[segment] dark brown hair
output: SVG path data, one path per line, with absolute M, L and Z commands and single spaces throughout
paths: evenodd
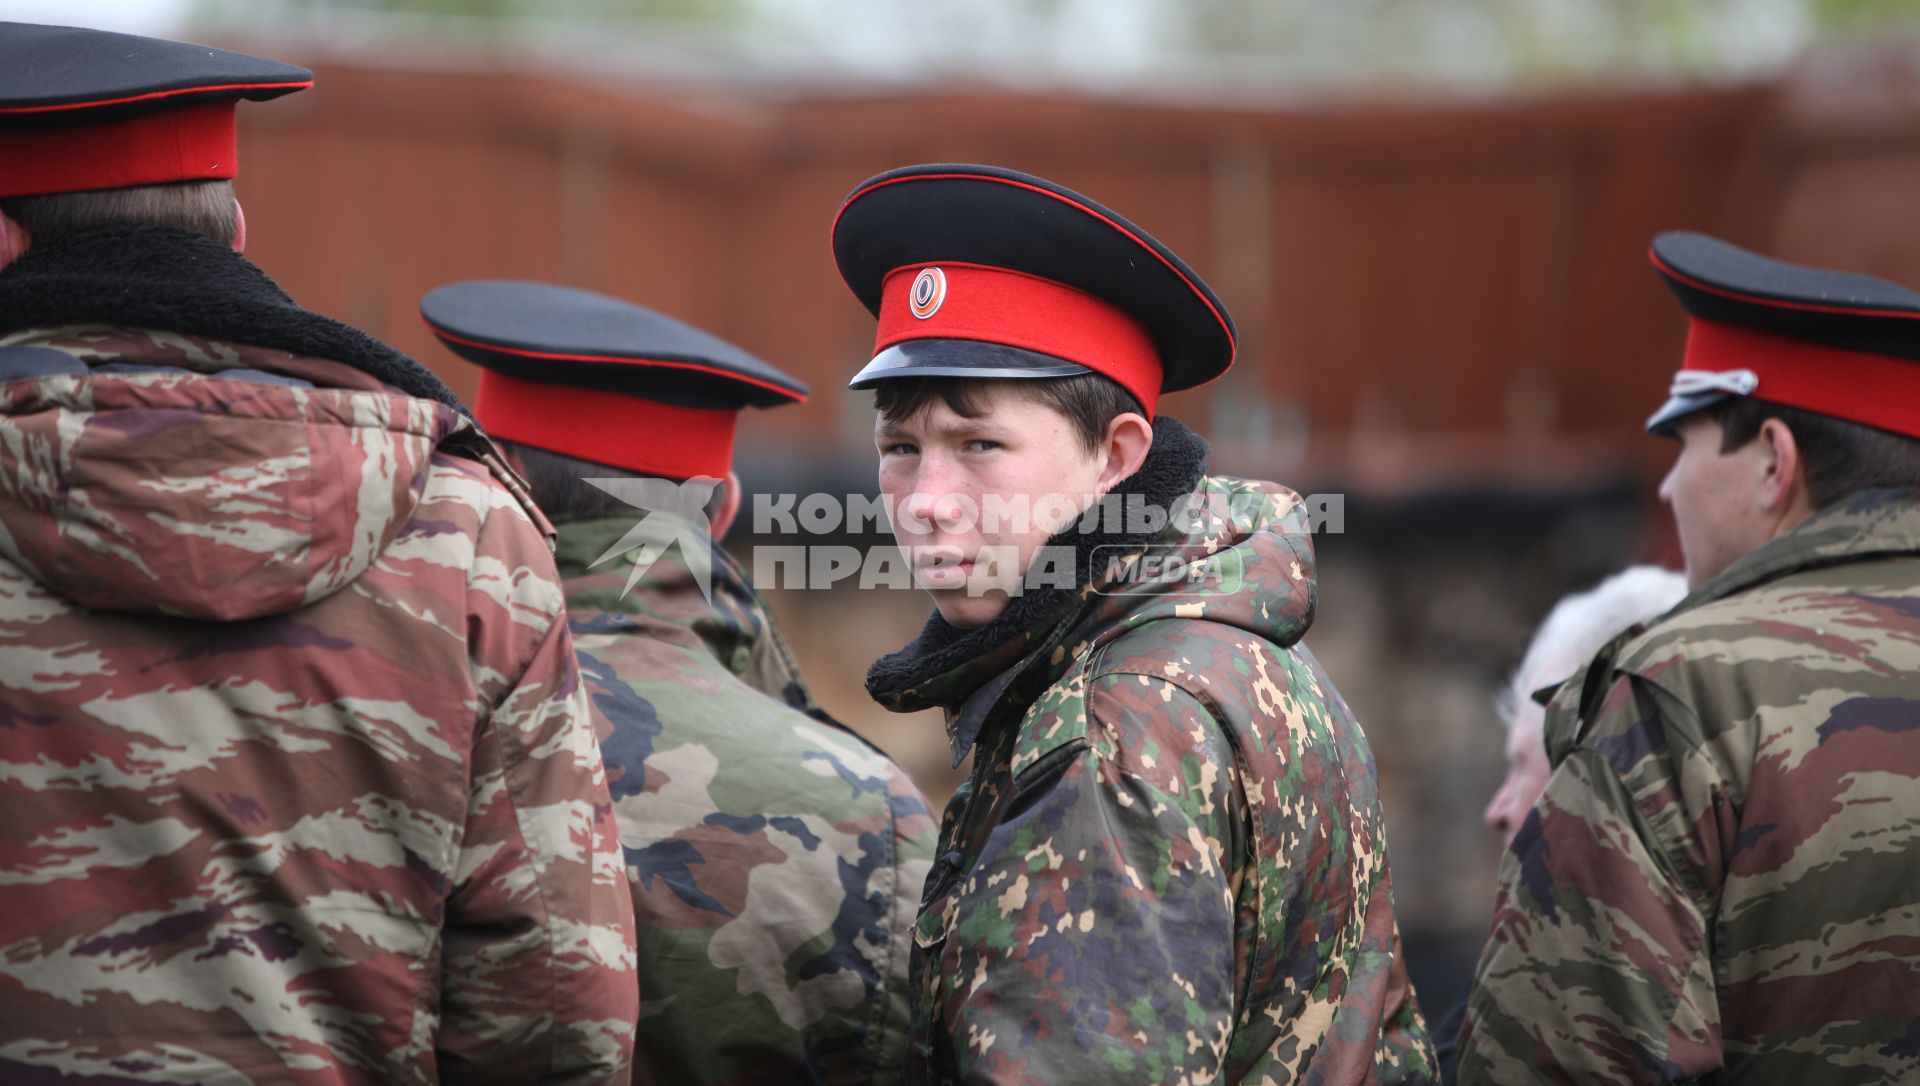
M 1032 400 L 1049 406 L 1066 417 L 1089 454 L 1100 448 L 1112 419 L 1127 413 L 1146 415 L 1139 402 L 1118 383 L 1100 374 L 1089 373 L 1063 377 L 1028 379 L 988 379 L 944 377 L 892 378 L 876 386 L 875 406 L 883 418 L 894 420 L 912 419 L 932 404 L 937 398 L 960 417 L 974 419 L 987 413 L 983 397 L 989 386 L 1004 386 Z
M 1920 441 L 1842 419 L 1743 397 L 1733 397 L 1705 410 L 1722 428 L 1721 453 L 1736 451 L 1756 438 L 1766 418 L 1777 418 L 1787 426 L 1799 451 L 1810 500 L 1816 508 L 1824 508 L 1856 491 L 1872 488 L 1920 488 Z

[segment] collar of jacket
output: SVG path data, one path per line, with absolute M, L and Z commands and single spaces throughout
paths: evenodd
M 743 571 L 720 545 L 709 543 L 710 595 L 704 594 L 679 545 L 670 546 L 635 576 L 636 561 L 652 546 L 633 545 L 628 536 L 640 515 L 609 515 L 558 519 L 555 559 L 576 633 L 638 633 L 696 639 L 720 662 L 738 676 L 770 626 L 763 605 Z M 671 512 L 644 513 L 646 520 L 675 517 Z
M 1920 492 L 1900 487 L 1860 490 L 1819 511 L 1783 535 L 1747 553 L 1719 575 L 1699 587 L 1663 615 L 1621 631 L 1592 656 L 1583 667 L 1554 691 L 1542 729 L 1550 765 L 1557 766 L 1579 745 L 1587 721 L 1600 704 L 1614 678 L 1617 662 L 1642 636 L 1675 615 L 1739 593 L 1778 577 L 1809 569 L 1886 556 L 1920 553 Z
M 1815 513 L 1784 534 L 1744 555 L 1719 575 L 1692 592 L 1667 614 L 1687 610 L 1737 593 L 1776 577 L 1806 569 L 1852 562 L 1878 556 L 1920 553 L 1920 491 L 1900 487 L 1860 490 Z
M 1069 663 L 1062 645 L 1094 595 L 1095 548 L 1144 548 L 1173 529 L 1142 533 L 1106 532 L 1077 523 L 1050 539 L 1049 545 L 1073 549 L 1075 586 L 1027 592 L 1013 598 L 999 617 L 979 627 L 963 629 L 946 622 L 935 610 L 913 643 L 875 662 L 867 677 L 867 690 L 875 700 L 892 711 L 907 712 L 936 706 L 944 708 L 956 766 L 973 746 L 994 706 L 1018 683 L 1042 686 Z M 1154 443 L 1140 470 L 1116 486 L 1114 492 L 1165 510 L 1197 488 L 1203 476 L 1210 448 L 1205 441 L 1171 416 L 1161 416 L 1154 424 Z
M 0 333 L 39 328 L 94 324 L 174 332 L 287 351 L 295 355 L 333 360 L 353 366 L 407 395 L 440 402 L 467 416 L 467 409 L 438 378 L 418 362 L 361 331 L 298 307 L 265 273 L 223 244 L 196 233 L 157 225 L 115 224 L 83 229 L 31 247 L 16 261 L 0 271 Z

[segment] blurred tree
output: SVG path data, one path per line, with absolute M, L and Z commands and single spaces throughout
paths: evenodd
M 1891 25 L 1910 24 L 1920 20 L 1920 0 L 1812 0 L 1816 19 L 1823 28 L 1844 31 L 1864 29 L 1880 29 Z
M 751 53 L 755 62 L 910 78 L 960 70 L 1024 79 L 1060 77 L 1122 85 L 1145 79 L 1293 86 L 1348 82 L 1434 82 L 1492 87 L 1624 76 L 1724 77 L 1776 66 L 1820 34 L 1846 34 L 1920 25 L 1920 0 L 1340 0 L 948 0 L 918 5 L 889 0 L 196 0 L 199 15 L 223 21 L 271 22 L 290 15 L 312 19 L 383 15 L 491 26 L 583 27 L 672 38 L 679 44 L 721 44 Z
M 368 14 L 457 17 L 472 19 L 646 25 L 671 24 L 704 24 L 719 26 L 734 24 L 750 11 L 751 0 L 198 0 L 200 14 L 223 19 L 246 17 L 267 21 L 277 14 L 314 15 Z

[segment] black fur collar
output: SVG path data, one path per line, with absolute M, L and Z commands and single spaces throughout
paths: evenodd
M 0 332 L 81 324 L 99 324 L 173 332 L 268 348 L 346 363 L 407 394 L 440 402 L 466 415 L 467 409 L 436 376 L 415 360 L 363 332 L 299 307 L 263 272 L 226 246 L 197 233 L 154 225 L 120 224 L 88 228 L 30 248 L 16 262 L 0 271 Z
M 1078 522 L 1050 539 L 1048 546 L 1070 547 L 1074 553 L 1075 587 L 1034 590 L 1013 597 L 1000 616 L 976 628 L 957 628 L 935 611 L 914 641 L 900 651 L 882 657 L 871 666 L 865 683 L 872 698 L 893 711 L 905 712 L 936 706 L 955 707 L 994 675 L 1010 667 L 1053 630 L 1079 613 L 1086 597 L 1084 589 L 1095 568 L 1094 551 L 1100 547 L 1130 547 L 1148 544 L 1157 533 L 1102 532 L 1098 526 L 1083 531 Z M 1154 443 L 1140 470 L 1116 486 L 1114 493 L 1140 496 L 1148 503 L 1167 510 L 1199 485 L 1210 449 L 1206 441 L 1172 417 L 1163 416 L 1154 423 Z

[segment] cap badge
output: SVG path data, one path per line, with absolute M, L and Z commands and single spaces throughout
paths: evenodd
M 923 320 L 930 318 L 938 311 L 944 301 L 947 289 L 946 278 L 942 269 L 937 267 L 929 267 L 922 270 L 913 282 L 908 298 L 909 308 L 914 317 Z

